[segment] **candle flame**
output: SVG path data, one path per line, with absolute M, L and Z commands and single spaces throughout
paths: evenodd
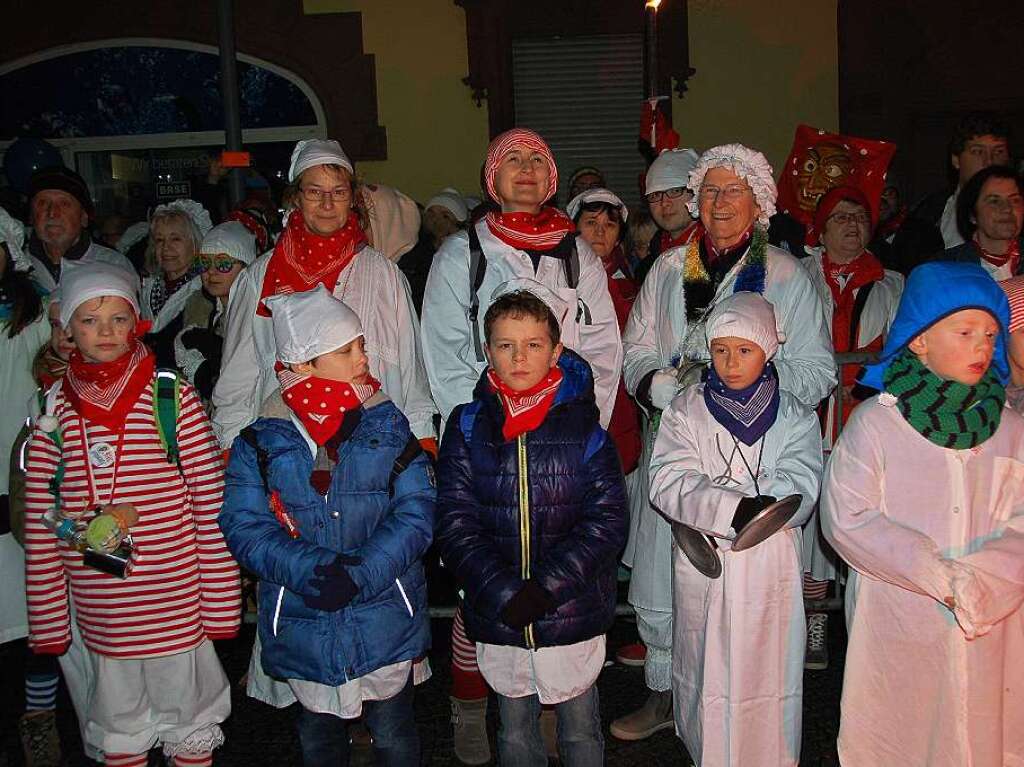
M 661 0 L 646 0 L 645 8 L 650 8 L 657 11 L 660 4 Z

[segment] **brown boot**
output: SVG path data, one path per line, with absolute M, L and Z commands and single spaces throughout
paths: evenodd
M 464 700 L 450 697 L 451 706 L 455 756 L 465 765 L 481 765 L 490 762 L 491 753 L 486 724 L 487 698 L 475 700 Z
M 18 725 L 27 767 L 58 767 L 61 760 L 61 748 L 56 726 L 55 710 L 30 711 L 20 718 Z
M 645 739 L 661 730 L 670 728 L 674 726 L 672 703 L 672 694 L 670 690 L 662 692 L 651 691 L 649 697 L 639 709 L 616 720 L 610 725 L 610 731 L 613 736 L 621 740 L 636 741 Z

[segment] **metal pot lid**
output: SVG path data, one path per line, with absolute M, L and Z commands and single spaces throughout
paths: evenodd
M 753 518 L 736 536 L 732 542 L 731 549 L 735 551 L 744 551 L 762 542 L 785 526 L 798 510 L 802 499 L 802 494 L 792 494 L 773 503 L 766 507 Z
M 707 536 L 693 528 L 675 521 L 672 525 L 673 536 L 677 544 L 689 561 L 700 573 L 709 578 L 714 579 L 720 577 L 722 570 L 721 558 Z

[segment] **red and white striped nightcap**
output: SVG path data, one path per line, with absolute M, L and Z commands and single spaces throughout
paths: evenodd
M 557 190 L 558 180 L 558 173 L 553 155 L 549 147 L 542 137 L 534 131 L 523 128 L 514 128 L 500 134 L 492 140 L 488 148 L 484 172 L 486 188 L 492 199 L 500 203 L 494 185 L 495 176 L 501 161 L 513 148 L 525 147 L 544 156 L 549 166 L 549 174 L 547 196 L 545 201 L 553 196 Z
M 1024 276 L 1016 276 L 999 282 L 1000 285 L 1008 297 L 1010 308 L 1010 324 L 1008 329 L 1011 333 L 1024 327 Z

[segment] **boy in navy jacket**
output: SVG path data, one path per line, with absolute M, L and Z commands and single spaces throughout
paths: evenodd
M 603 764 L 603 744 L 595 683 L 605 660 L 605 632 L 614 619 L 617 557 L 625 542 L 628 520 L 624 481 L 614 445 L 599 424 L 590 365 L 560 343 L 560 321 L 571 309 L 551 291 L 533 280 L 517 279 L 499 287 L 484 320 L 488 366 L 475 389 L 474 400 L 453 410 L 442 443 L 438 466 L 439 498 L 437 535 L 443 558 L 465 591 L 464 612 L 468 636 L 476 642 L 480 671 L 499 696 L 500 725 L 498 743 L 501 764 L 547 765 L 538 719 L 542 704 L 555 704 L 561 759 L 568 765 Z

